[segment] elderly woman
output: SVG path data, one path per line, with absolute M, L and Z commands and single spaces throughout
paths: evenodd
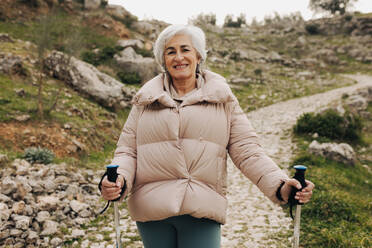
M 217 74 L 201 68 L 206 59 L 205 36 L 202 30 L 194 26 L 172 25 L 163 30 L 154 45 L 155 60 L 166 70 L 145 84 L 134 97 L 133 106 L 119 139 L 112 164 L 119 165 L 117 183 L 111 183 L 105 178 L 102 182 L 102 195 L 104 199 L 111 200 L 128 195 L 128 206 L 131 217 L 136 222 L 145 247 L 150 248 L 220 248 L 220 225 L 225 223 L 227 203 L 226 194 L 226 159 L 228 153 L 236 166 L 272 201 L 278 203 L 286 203 L 292 187 L 302 188 L 296 179 L 291 179 L 265 154 L 251 125 L 224 78 Z M 310 200 L 314 184 L 307 180 L 308 186 L 296 195 L 296 199 L 304 203 Z

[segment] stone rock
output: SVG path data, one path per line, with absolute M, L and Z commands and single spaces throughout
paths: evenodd
M 9 35 L 9 34 L 4 33 L 0 33 L 0 42 L 5 42 L 14 43 L 14 41 Z
M 6 230 L 0 231 L 0 240 L 3 240 L 9 237 L 10 237 L 10 230 L 8 229 L 4 229 Z
M 31 117 L 30 115 L 26 114 L 22 115 L 20 115 L 15 117 L 15 121 L 16 120 L 20 122 L 23 122 L 28 121 Z
M 38 213 L 36 219 L 39 223 L 42 223 L 49 219 L 50 219 L 50 213 L 47 211 L 41 211 L 39 212 Z
M 71 235 L 73 238 L 77 238 L 84 237 L 85 235 L 85 231 L 83 230 L 77 229 L 73 229 Z
M 105 11 L 111 16 L 115 19 L 122 20 L 132 19 L 136 19 L 136 17 L 134 16 L 122 6 L 120 5 L 114 5 L 110 4 L 106 7 Z
M 8 176 L 3 179 L 1 183 L 1 193 L 7 195 L 9 195 L 17 190 L 17 185 L 15 181 L 13 180 Z
M 141 79 L 143 83 L 151 79 L 163 71 L 153 58 L 145 57 L 145 58 L 140 55 L 136 54 L 136 53 L 132 47 L 128 47 L 118 54 L 114 56 L 115 61 L 122 67 L 123 72 L 132 73 L 136 73 Z
M 12 207 L 12 209 L 13 213 L 14 213 L 18 215 L 23 213 L 25 209 L 25 205 L 26 206 L 24 201 L 18 201 L 20 202 L 15 202 Z
M 149 22 L 145 21 L 139 21 L 132 24 L 132 28 L 134 28 L 134 29 L 142 34 L 147 35 L 151 35 L 153 33 L 157 34 L 159 30 L 158 31 L 157 27 Z
M 353 109 L 359 111 L 366 110 L 368 106 L 368 100 L 363 97 L 359 95 L 351 95 L 351 96 L 347 98 L 345 102 L 347 106 L 348 106 Z
M 50 242 L 51 245 L 53 245 L 53 247 L 56 247 L 62 244 L 63 240 L 57 237 L 54 237 Z
M 230 56 L 231 59 L 239 61 L 243 60 L 259 62 L 260 61 L 266 61 L 266 59 L 265 55 L 262 54 L 257 51 L 253 50 L 234 50 Z
M 144 47 L 144 45 L 142 41 L 134 39 L 129 39 L 127 40 L 118 40 L 117 45 L 118 46 L 123 47 L 124 49 L 128 47 L 138 48 L 143 49 Z
M 4 203 L 0 202 L 0 223 L 8 220 L 11 214 L 11 210 L 8 209 L 8 206 Z
M 283 60 L 282 56 L 280 56 L 277 52 L 273 51 L 270 51 L 268 55 L 268 60 L 271 62 L 282 62 Z
M 60 52 L 54 51 L 45 59 L 45 65 L 53 74 L 53 76 L 63 81 L 73 87 L 77 90 L 92 97 L 94 99 L 99 103 L 107 107 L 120 108 L 120 103 L 123 101 L 129 103 L 136 92 L 132 90 L 130 95 L 125 95 L 121 89 L 124 85 L 120 82 L 109 76 L 101 72 L 96 68 L 94 66 L 72 57 L 70 61 L 67 56 Z
M 101 0 L 84 0 L 84 8 L 88 10 L 91 10 L 99 8 L 101 5 Z
M 17 215 L 12 215 L 12 218 L 15 222 L 15 227 L 18 229 L 24 230 L 28 230 L 28 226 L 29 227 L 31 222 L 31 218 L 27 216 Z
M 37 232 L 33 231 L 29 231 L 28 234 L 26 241 L 29 244 L 36 243 L 36 242 L 39 238 L 39 234 L 38 236 Z
M 11 198 L 3 194 L 0 194 L 0 202 L 7 203 L 11 202 Z
M 43 225 L 43 230 L 40 235 L 43 236 L 53 235 L 54 234 L 58 232 L 58 223 L 54 221 L 50 220 L 46 220 Z
M 356 154 L 351 146 L 345 143 L 335 144 L 337 143 L 324 143 L 320 144 L 315 140 L 314 139 L 309 146 L 308 151 L 313 154 L 320 156 L 322 156 L 335 161 L 350 165 L 355 165 L 356 158 Z
M 70 206 L 73 211 L 79 214 L 84 212 L 84 211 L 89 209 L 89 205 L 85 203 L 80 202 L 76 200 L 72 200 L 70 203 Z
M 39 208 L 39 209 L 49 211 L 56 210 L 60 202 L 60 201 L 57 197 L 53 196 L 49 196 L 47 195 L 45 196 L 38 196 L 37 199 L 38 204 Z
M 4 73 L 5 74 L 12 74 L 10 75 L 17 74 L 23 76 L 27 75 L 26 74 L 26 71 L 24 67 L 23 66 L 23 62 L 21 57 L 16 55 L 10 54 L 6 54 L 0 53 L 0 72 Z
M 22 230 L 16 229 L 11 229 L 10 232 L 10 236 L 14 237 L 18 237 L 22 235 L 21 234 L 24 232 Z

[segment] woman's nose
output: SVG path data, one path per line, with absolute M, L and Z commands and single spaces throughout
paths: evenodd
M 183 58 L 183 57 L 182 53 L 178 52 L 177 51 L 175 59 L 178 60 L 182 60 Z

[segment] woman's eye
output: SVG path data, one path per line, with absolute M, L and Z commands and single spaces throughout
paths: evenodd
M 176 53 L 173 51 L 169 51 L 167 54 L 168 55 Z

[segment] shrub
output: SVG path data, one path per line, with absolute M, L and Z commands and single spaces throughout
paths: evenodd
M 47 164 L 51 163 L 54 159 L 55 156 L 53 152 L 46 148 L 37 147 L 31 147 L 26 149 L 22 157 L 32 164 L 35 163 Z
M 137 73 L 132 73 L 122 72 L 123 71 L 119 72 L 118 71 L 117 75 L 121 82 L 125 83 L 126 84 L 138 84 L 142 81 L 140 77 Z
M 86 51 L 81 54 L 81 56 L 82 60 L 95 66 L 98 66 L 100 64 L 99 59 L 99 58 L 98 54 L 95 53 L 90 51 Z
M 320 25 L 316 24 L 312 23 L 314 24 L 307 24 L 305 25 L 305 29 L 309 34 L 314 35 L 318 34 L 320 33 L 319 26 Z
M 294 127 L 294 132 L 298 134 L 307 134 L 318 133 L 319 136 L 331 139 L 331 140 L 348 141 L 356 143 L 361 141 L 361 136 L 360 132 L 362 128 L 362 124 L 360 118 L 351 114 L 345 114 L 344 116 L 340 116 L 336 111 L 332 110 L 328 110 L 322 113 L 316 115 L 313 113 L 306 113 L 301 116 Z
M 138 48 L 136 47 L 134 48 L 136 53 L 143 56 L 144 57 L 153 57 L 153 52 L 150 50 L 149 50 L 142 48 Z
M 90 51 L 86 51 L 81 54 L 81 56 L 82 60 L 95 66 L 97 66 L 106 62 L 112 59 L 116 52 L 120 50 L 121 48 L 118 47 L 106 46 L 101 49 L 100 49 L 98 53 L 97 53 Z
M 193 25 L 200 25 L 202 26 L 207 24 L 216 25 L 216 14 L 211 13 L 209 14 L 203 14 L 201 13 L 195 18 L 191 20 L 190 20 Z
M 234 20 L 233 15 L 227 15 L 225 18 L 223 27 L 232 27 L 239 28 L 244 24 L 246 24 L 246 18 L 244 14 L 242 14 Z

